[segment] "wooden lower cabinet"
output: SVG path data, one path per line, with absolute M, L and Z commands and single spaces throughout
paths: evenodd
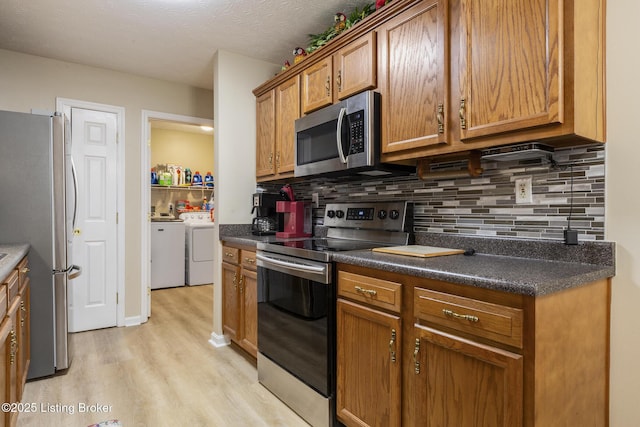
M 401 321 L 398 315 L 389 314 L 363 305 L 338 298 L 337 305 L 337 341 L 341 345 L 337 346 L 337 415 L 339 420 L 347 426 L 399 426 L 401 422 L 401 359 L 398 353 L 401 331 Z
M 416 382 L 416 393 L 409 397 L 413 403 L 413 420 L 420 420 L 419 425 L 434 426 L 515 427 L 522 426 L 523 370 L 523 359 L 521 355 L 471 341 L 427 327 L 415 326 L 413 374 Z
M 235 247 L 225 243 L 223 247 L 222 278 L 223 306 L 223 331 L 231 341 L 237 344 L 253 357 L 257 357 L 257 276 L 255 260 L 255 251 L 251 249 Z
M 609 334 L 610 280 L 604 279 L 539 297 L 527 296 L 338 263 L 337 342 L 337 418 L 347 426 L 514 427 L 540 427 L 574 425 L 608 426 Z
M 0 282 L 0 400 L 4 403 L 15 404 L 21 402 L 30 360 L 30 286 L 28 262 L 28 258 L 24 257 L 12 272 Z M 0 427 L 16 425 L 19 412 L 14 410 L 0 414 Z

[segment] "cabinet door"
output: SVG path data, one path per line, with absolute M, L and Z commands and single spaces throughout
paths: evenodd
M 276 90 L 276 152 L 275 156 L 276 174 L 281 175 L 289 172 L 293 172 L 295 164 L 294 154 L 295 140 L 295 130 L 294 123 L 300 116 L 300 91 L 299 76 L 295 76 L 279 86 Z
M 379 76 L 379 86 L 382 102 L 382 153 L 396 153 L 406 150 L 414 150 L 447 142 L 447 102 L 449 95 L 449 56 L 447 48 L 448 29 L 447 16 L 447 0 L 424 1 L 402 13 L 381 26 L 378 30 Z
M 13 326 L 9 318 L 4 317 L 0 325 L 0 400 L 2 403 L 6 402 L 10 402 L 9 395 L 10 373 L 10 363 L 12 347 L 11 342 L 11 336 L 10 332 Z M 0 427 L 3 427 L 9 424 L 11 412 L 5 412 L 0 414 Z
M 332 104 L 332 83 L 333 79 L 332 72 L 332 58 L 328 57 L 323 60 L 307 68 L 301 72 L 302 84 L 302 110 L 305 114 L 325 106 Z
M 242 272 L 242 281 L 240 289 L 242 304 L 242 336 L 239 344 L 251 355 L 257 358 L 257 272 L 243 269 Z
M 377 68 L 376 33 L 372 31 L 354 41 L 334 54 L 333 61 L 335 81 L 335 91 L 338 101 L 359 92 L 376 87 L 377 81 Z
M 416 326 L 413 348 L 414 377 L 411 381 L 416 381 L 415 392 L 411 397 L 413 404 L 408 406 L 415 411 L 409 419 L 420 420 L 420 425 L 433 426 L 482 427 L 515 427 L 522 426 L 523 412 L 523 359 L 521 355 L 471 341 L 426 327 Z
M 10 321 L 11 327 L 9 334 L 9 356 L 7 371 L 7 385 L 8 389 L 6 402 L 12 403 L 19 402 L 18 395 L 18 358 L 21 357 L 18 338 L 19 328 L 19 312 L 21 303 L 18 295 L 11 300 L 7 316 Z M 15 426 L 18 413 L 17 411 L 8 413 L 8 420 L 7 425 Z
M 221 264 L 222 268 L 223 302 L 223 311 L 222 315 L 224 333 L 228 334 L 231 340 L 236 341 L 238 336 L 240 323 L 240 308 L 238 295 L 239 267 L 234 265 L 223 262 Z
M 561 28 L 561 0 L 530 0 L 524 1 L 502 0 L 462 0 L 460 67 L 461 96 L 459 106 L 461 140 L 563 122 L 563 74 L 561 56 L 563 50 Z
M 20 291 L 19 325 L 18 343 L 20 350 L 18 361 L 18 400 L 21 400 L 28 372 L 30 361 L 30 280 L 27 276 L 22 282 L 23 284 Z
M 339 420 L 347 426 L 399 426 L 401 422 L 401 356 L 400 352 L 401 332 L 401 322 L 398 316 L 392 315 L 338 298 L 337 308 L 337 415 Z
M 275 138 L 275 122 L 276 118 L 275 101 L 275 90 L 271 90 L 256 99 L 256 178 L 266 177 L 274 174 Z

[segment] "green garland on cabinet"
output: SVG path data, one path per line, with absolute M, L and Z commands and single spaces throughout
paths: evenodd
M 341 13 L 336 14 L 334 18 L 334 24 L 321 34 L 309 34 L 310 41 L 306 51 L 307 54 L 313 52 L 344 31 L 348 29 L 375 11 L 376 7 L 375 3 L 364 5 L 361 10 L 357 7 L 348 17 Z

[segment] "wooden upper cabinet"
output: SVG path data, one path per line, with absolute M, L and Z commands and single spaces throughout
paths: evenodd
M 271 179 L 283 178 L 293 176 L 294 164 L 294 147 L 295 141 L 294 124 L 296 119 L 300 117 L 300 77 L 296 75 L 275 88 L 256 98 L 256 178 L 260 181 Z
M 448 32 L 447 13 L 447 0 L 424 1 L 396 16 L 378 28 L 379 88 L 382 101 L 382 153 L 396 153 L 402 151 L 418 149 L 434 145 L 446 144 L 448 130 L 447 117 L 449 89 L 448 77 L 449 73 L 447 43 Z
M 302 85 L 302 112 L 306 114 L 365 90 L 375 88 L 377 84 L 377 60 L 376 37 L 375 31 L 370 31 L 345 46 L 332 55 L 331 55 L 301 71 Z
M 519 1 L 497 0 L 462 0 L 460 65 L 461 97 L 458 105 L 462 140 L 545 125 L 562 123 L 564 119 L 563 65 L 561 55 L 563 51 L 562 24 L 562 0 L 537 0 Z
M 338 51 L 333 57 L 333 72 L 335 84 L 335 96 L 336 100 L 340 100 L 357 93 L 376 87 L 377 79 L 377 66 L 376 31 L 371 31 Z
M 299 76 L 294 76 L 276 88 L 276 136 L 275 143 L 276 149 L 275 160 L 276 174 L 280 175 L 288 173 L 292 176 L 295 164 L 294 154 L 295 140 L 295 120 L 300 117 L 300 81 Z
M 330 56 L 305 69 L 301 72 L 302 86 L 302 110 L 305 114 L 326 106 L 331 105 L 333 100 L 332 91 L 333 72 L 332 61 L 332 57 Z
M 274 174 L 275 141 L 276 135 L 275 129 L 276 125 L 275 118 L 275 88 L 256 98 L 256 176 L 258 179 L 269 176 Z

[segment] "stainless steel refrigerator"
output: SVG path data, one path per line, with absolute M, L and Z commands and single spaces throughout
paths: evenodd
M 28 374 L 29 379 L 51 375 L 69 367 L 73 355 L 69 344 L 67 311 L 67 296 L 69 280 L 80 274 L 80 268 L 74 265 L 71 259 L 75 216 L 77 201 L 77 191 L 67 121 L 60 115 L 42 115 L 0 111 L 0 243 L 30 243 L 29 253 L 31 288 L 31 361 Z

